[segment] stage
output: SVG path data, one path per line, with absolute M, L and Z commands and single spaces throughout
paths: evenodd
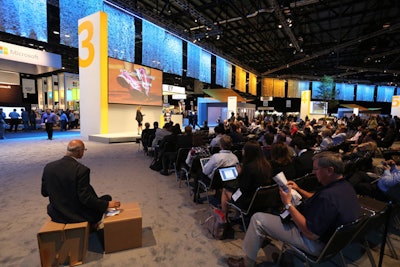
M 89 140 L 104 143 L 115 143 L 134 142 L 139 142 L 141 138 L 141 136 L 136 133 L 130 132 L 126 132 L 124 133 L 119 133 L 99 134 L 89 135 Z

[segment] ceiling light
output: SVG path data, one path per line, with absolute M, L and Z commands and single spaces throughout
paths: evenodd
M 61 34 L 57 31 L 53 31 L 54 34 L 58 35 Z
M 219 40 L 220 39 L 220 35 L 217 35 L 216 39 Z
M 63 35 L 67 38 L 69 38 L 71 36 L 67 34 Z
M 282 25 L 280 24 L 278 24 L 278 28 L 282 28 Z
M 387 23 L 384 23 L 382 27 L 385 29 L 389 28 L 391 25 L 389 22 L 385 22 Z

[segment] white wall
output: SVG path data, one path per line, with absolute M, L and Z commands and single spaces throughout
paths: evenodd
M 117 133 L 130 132 L 137 133 L 137 121 L 135 120 L 136 116 L 137 105 L 129 105 L 113 104 L 109 104 L 108 116 L 109 126 L 109 133 Z M 143 129 L 145 123 L 148 121 L 153 129 L 153 122 L 157 120 L 160 124 L 160 115 L 162 115 L 162 107 L 148 106 L 142 106 L 141 112 L 145 115 L 143 119 Z

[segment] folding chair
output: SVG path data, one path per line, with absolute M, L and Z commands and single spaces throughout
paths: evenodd
M 186 166 L 186 164 L 185 162 L 188 154 L 190 150 L 190 148 L 179 148 L 177 152 L 177 154 L 175 162 L 173 164 L 176 175 L 177 181 L 180 181 L 181 179 L 180 175 L 181 173 L 182 168 Z M 180 184 L 179 182 L 179 186 L 180 188 Z
M 243 208 L 234 203 L 230 202 L 227 203 L 229 207 L 232 207 L 240 213 L 240 217 L 242 221 L 244 232 L 248 231 L 245 219 L 246 216 L 250 216 L 257 212 L 267 212 L 272 213 L 279 212 L 279 208 L 281 207 L 281 203 L 279 193 L 279 188 L 277 184 L 274 184 L 269 186 L 262 186 L 257 188 L 248 207 Z
M 348 246 L 353 239 L 364 226 L 368 216 L 362 216 L 351 223 L 339 226 L 332 235 L 321 252 L 318 256 L 314 256 L 309 254 L 294 246 L 288 243 L 284 243 L 280 252 L 278 260 L 278 266 L 283 254 L 286 251 L 291 251 L 295 252 L 295 255 L 304 259 L 306 266 L 310 266 L 310 262 L 315 264 L 325 262 L 330 260 L 338 255 L 340 256 L 342 266 L 346 266 L 345 260 L 342 251 L 344 248 Z
M 367 219 L 364 226 L 357 234 L 353 239 L 351 243 L 354 244 L 358 244 L 362 246 L 365 250 L 370 261 L 372 267 L 376 267 L 376 264 L 371 252 L 368 241 L 368 235 L 374 230 L 384 225 L 385 220 L 388 210 L 388 206 L 384 203 L 373 199 L 367 200 L 370 204 L 373 202 L 379 202 L 377 203 L 373 203 L 374 208 L 368 207 L 367 208 L 365 204 L 368 197 L 361 196 L 359 199 L 361 210 L 367 217 Z

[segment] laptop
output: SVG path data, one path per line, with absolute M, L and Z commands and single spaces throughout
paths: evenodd
M 230 166 L 232 167 L 220 168 L 219 171 L 221 178 L 221 180 L 224 182 L 228 181 L 235 180 L 238 175 L 238 174 L 237 170 L 235 166 Z
M 210 159 L 210 157 L 206 157 L 208 158 L 201 158 L 200 161 L 202 169 L 204 169 L 204 167 L 206 164 Z

